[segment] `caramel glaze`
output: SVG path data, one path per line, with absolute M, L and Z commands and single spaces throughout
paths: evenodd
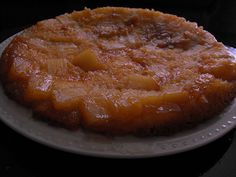
M 236 63 L 223 44 L 218 42 L 211 34 L 205 31 L 195 23 L 188 22 L 183 18 L 155 11 L 143 9 L 119 8 L 107 7 L 92 10 L 86 9 L 39 22 L 15 37 L 5 50 L 0 60 L 0 74 L 6 93 L 19 103 L 30 106 L 36 114 L 45 119 L 58 123 L 66 128 L 75 129 L 81 126 L 86 129 L 109 134 L 149 134 L 165 132 L 170 132 L 211 117 L 221 111 L 235 97 Z

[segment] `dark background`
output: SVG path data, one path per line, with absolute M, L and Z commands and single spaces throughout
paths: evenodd
M 125 170 L 129 169 L 133 171 L 133 176 L 135 172 L 144 171 L 146 176 L 153 175 L 163 177 L 167 176 L 196 177 L 200 176 L 205 177 L 236 177 L 236 138 L 235 129 L 220 139 L 208 145 L 192 151 L 166 157 L 146 159 L 125 160 L 103 159 L 76 155 L 58 151 L 31 141 L 18 134 L 0 122 L 0 177 L 9 177 L 13 176 L 22 177 L 34 177 L 61 176 L 65 174 L 64 176 L 77 176 L 93 174 L 127 175 Z M 103 6 L 123 6 L 134 7 L 151 8 L 185 17 L 188 20 L 196 22 L 214 35 L 220 41 L 227 45 L 236 47 L 236 1 L 232 0 L 143 0 L 111 0 L 107 1 L 99 0 L 95 1 L 89 0 L 65 1 L 41 1 L 37 0 L 33 1 L 17 1 L 9 0 L 0 2 L 0 42 L 19 31 L 41 20 L 75 10 L 82 10 L 85 6 L 92 8 Z

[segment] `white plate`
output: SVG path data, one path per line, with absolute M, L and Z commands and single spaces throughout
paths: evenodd
M 196 128 L 178 133 L 172 136 L 160 137 L 157 136 L 141 138 L 132 136 L 116 137 L 108 137 L 101 135 L 92 133 L 84 132 L 81 130 L 75 131 L 71 131 L 61 128 L 53 127 L 42 121 L 39 121 L 32 118 L 32 113 L 30 110 L 23 107 L 11 100 L 4 94 L 2 87 L 0 87 L 0 117 L 3 122 L 19 133 L 35 141 L 48 146 L 65 151 L 80 154 L 105 157 L 128 158 L 148 157 L 169 155 L 190 150 L 202 146 L 219 138 L 235 127 L 236 123 L 236 98 L 231 105 L 227 107 L 225 111 L 217 117 L 198 126 Z M 11 37 L 0 44 L 0 56 L 7 45 L 8 45 L 12 38 Z M 233 52 L 236 54 L 235 49 L 229 48 Z

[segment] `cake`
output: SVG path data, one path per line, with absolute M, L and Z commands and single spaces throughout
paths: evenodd
M 195 23 L 189 22 L 183 18 L 152 10 L 144 9 L 113 7 L 87 9 L 62 15 L 55 18 L 41 21 L 16 36 L 6 48 L 0 59 L 0 78 L 6 94 L 12 99 L 25 106 L 30 107 L 38 118 L 72 130 L 81 129 L 114 135 L 139 134 L 143 135 L 158 134 L 165 132 L 171 133 L 189 126 L 194 126 L 213 117 L 223 111 L 228 106 L 235 96 L 236 64 L 233 57 L 222 43 L 218 42 L 211 34 Z

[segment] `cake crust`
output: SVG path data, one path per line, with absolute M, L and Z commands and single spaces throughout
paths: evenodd
M 15 37 L 2 54 L 0 62 L 0 77 L 7 95 L 18 102 L 32 108 L 35 114 L 44 119 L 49 120 L 67 128 L 76 129 L 80 127 L 97 132 L 120 135 L 129 134 L 154 134 L 169 133 L 200 122 L 205 119 L 209 119 L 224 109 L 235 96 L 236 63 L 223 44 L 218 42 L 209 32 L 205 31 L 195 23 L 188 22 L 183 18 L 151 10 L 142 9 L 106 7 L 89 10 L 77 11 L 39 22 Z

